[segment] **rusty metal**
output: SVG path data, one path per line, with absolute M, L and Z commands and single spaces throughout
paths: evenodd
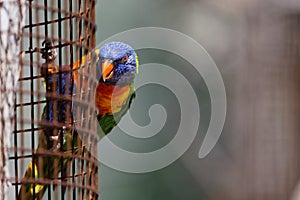
M 94 102 L 94 92 L 98 81 L 93 77 L 96 73 L 93 65 L 83 63 L 82 58 L 92 51 L 95 46 L 95 0 L 45 0 L 41 1 L 29 0 L 25 3 L 27 7 L 26 23 L 22 37 L 21 59 L 20 63 L 21 69 L 15 108 L 16 113 L 14 131 L 12 136 L 13 146 L 10 152 L 10 165 L 14 170 L 11 174 L 11 182 L 17 199 L 21 185 L 29 184 L 49 186 L 44 195 L 51 199 L 97 199 L 99 195 L 98 188 L 97 133 L 96 108 L 90 102 Z M 65 159 L 70 160 L 70 169 L 67 174 L 59 173 L 53 178 L 45 177 L 40 179 L 24 178 L 24 173 L 29 162 L 35 163 L 39 155 L 47 158 L 56 157 L 62 158 L 57 162 L 61 162 Z M 60 147 L 56 152 L 49 149 L 37 150 L 39 134 L 44 134 L 45 127 L 51 128 L 58 135 L 60 142 L 64 142 L 60 134 L 64 134 L 64 126 L 72 133 L 72 142 L 68 151 L 64 150 Z M 56 74 L 60 84 L 50 85 L 40 72 L 45 62 L 45 50 L 58 52 L 55 63 L 58 68 Z M 42 121 L 41 117 L 45 104 L 49 103 L 49 99 L 55 101 L 53 109 L 58 109 L 58 112 L 62 112 L 62 102 L 71 102 L 76 105 L 76 119 L 72 117 L 74 110 L 67 103 L 65 117 L 74 119 L 61 122 L 62 113 L 58 114 L 51 123 Z M 70 96 L 61 94 L 62 77 L 65 72 L 72 74 L 71 89 L 77 83 L 76 88 Z M 46 40 L 51 40 L 54 44 L 46 47 L 41 44 Z M 80 62 L 80 67 L 73 65 L 76 60 Z M 61 168 L 54 172 L 64 172 Z M 37 173 L 32 169 L 33 176 Z M 32 191 L 35 195 L 35 186 Z

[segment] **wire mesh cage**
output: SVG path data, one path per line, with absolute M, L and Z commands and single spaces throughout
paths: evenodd
M 10 167 L 14 169 L 11 173 L 11 179 L 16 199 L 98 199 L 98 181 L 97 140 L 96 109 L 94 105 L 94 92 L 97 85 L 95 64 L 97 59 L 92 52 L 95 45 L 95 20 L 94 16 L 95 0 L 46 0 L 40 1 L 28 0 L 26 4 L 26 24 L 23 31 L 21 47 L 21 58 L 20 62 L 21 70 L 15 105 L 15 123 L 12 138 L 13 147 L 9 153 Z

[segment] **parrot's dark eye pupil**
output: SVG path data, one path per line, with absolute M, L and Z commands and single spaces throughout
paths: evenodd
M 118 59 L 118 63 L 122 63 L 123 64 L 127 62 L 128 60 L 128 55 L 125 55 L 124 57 L 119 60 Z

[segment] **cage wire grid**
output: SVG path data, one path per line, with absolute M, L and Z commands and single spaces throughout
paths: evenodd
M 94 102 L 94 92 L 97 86 L 95 62 L 96 58 L 91 52 L 95 46 L 95 0 L 45 0 L 41 1 L 29 0 L 26 3 L 26 24 L 24 28 L 22 37 L 20 66 L 21 70 L 15 105 L 15 122 L 9 159 L 10 168 L 15 170 L 11 174 L 11 179 L 16 199 L 72 199 L 97 199 L 99 195 L 98 190 L 97 132 L 96 107 L 90 102 Z M 57 56 L 50 62 L 49 57 L 53 58 L 53 53 Z

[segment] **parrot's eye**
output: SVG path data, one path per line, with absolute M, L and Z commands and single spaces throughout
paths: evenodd
M 128 55 L 125 55 L 122 59 L 118 60 L 118 63 L 124 64 L 125 63 L 128 61 Z

